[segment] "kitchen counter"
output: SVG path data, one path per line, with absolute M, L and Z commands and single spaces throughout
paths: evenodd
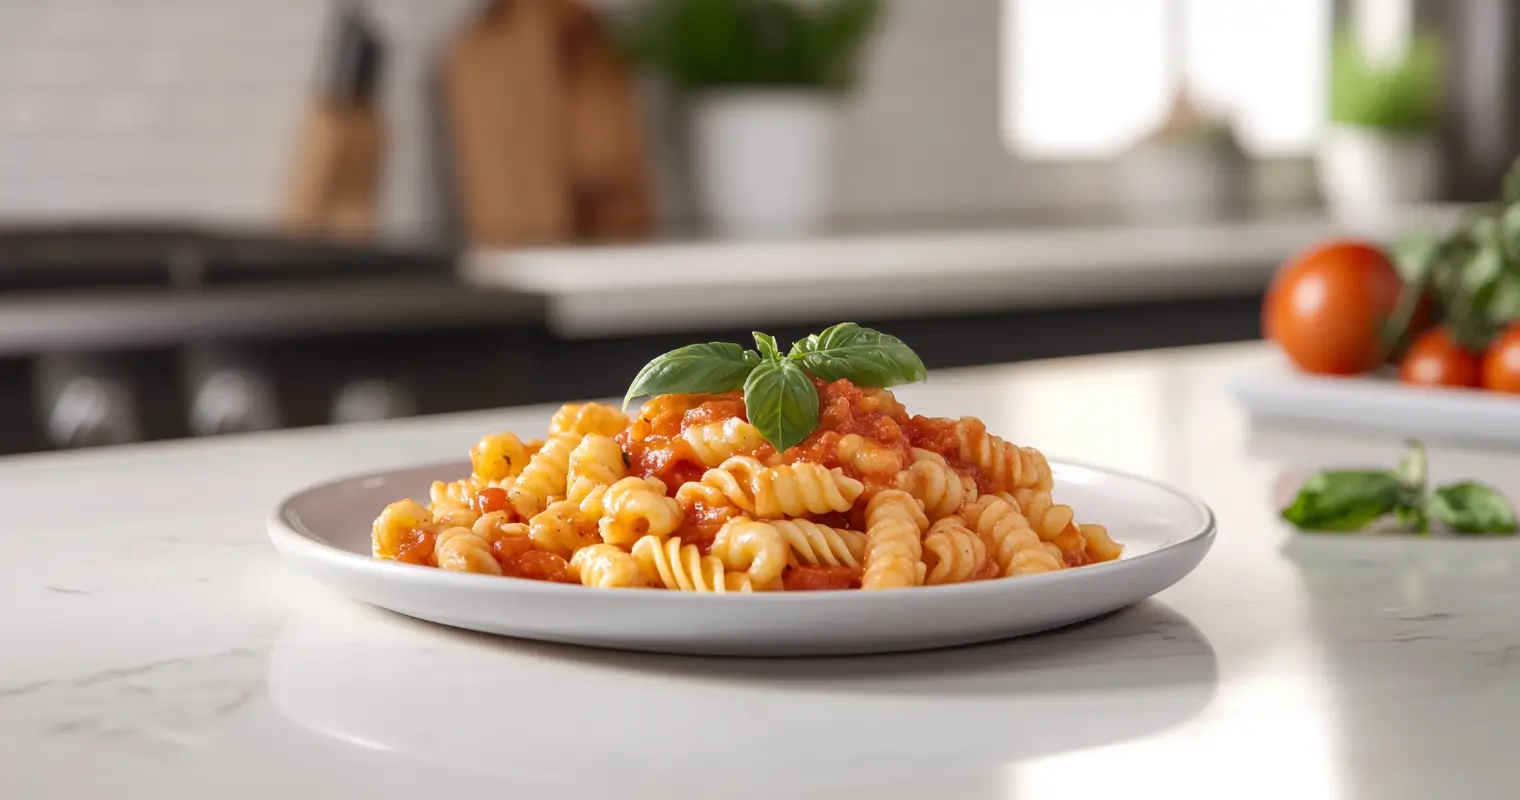
M 615 653 L 499 639 L 436 627 L 351 602 L 282 564 L 264 536 L 264 515 L 282 494 L 335 475 L 460 456 L 486 428 L 542 429 L 549 407 L 0 460 L 0 504 L 7 508 L 0 594 L 0 795 L 9 798 L 541 797 L 1204 798 L 1451 798 L 1508 796 L 1520 775 L 1513 749 L 1520 716 L 1520 540 L 1314 537 L 1290 533 L 1272 511 L 1303 471 L 1333 463 L 1393 463 L 1399 443 L 1251 429 L 1224 389 L 1230 373 L 1261 368 L 1273 355 L 1254 343 L 944 371 L 899 393 L 914 412 L 980 415 L 993 430 L 1061 456 L 1093 461 L 1173 482 L 1205 498 L 1218 513 L 1219 542 L 1195 574 L 1148 602 L 1085 625 L 1005 643 L 899 656 L 810 660 L 716 660 Z M 1515 454 L 1432 449 L 1434 478 L 1481 478 L 1520 494 Z

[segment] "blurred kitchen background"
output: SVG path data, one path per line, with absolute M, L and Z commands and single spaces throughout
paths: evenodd
M 1469 202 L 1490 198 L 1519 147 L 1520 3 L 1515 0 L 649 0 L 0 0 L 0 453 L 180 438 L 619 394 L 648 357 L 692 340 L 744 339 L 757 327 L 787 339 L 847 318 L 903 336 L 935 367 L 1256 338 L 1261 295 L 1273 268 L 1292 251 L 1339 232 L 1384 238 L 1412 225 L 1442 226 Z

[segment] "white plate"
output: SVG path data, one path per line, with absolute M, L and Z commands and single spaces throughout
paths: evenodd
M 1176 583 L 1200 562 L 1216 536 L 1213 513 L 1199 500 L 1150 480 L 1099 468 L 1052 461 L 1057 500 L 1073 505 L 1081 519 L 1102 522 L 1127 549 L 1121 560 L 1056 573 L 967 584 L 873 592 L 804 592 L 717 596 L 643 590 L 596 590 L 577 586 L 458 573 L 374 559 L 370 554 L 370 522 L 386 504 L 402 497 L 426 497 L 429 482 L 468 474 L 467 463 L 434 465 L 340 480 L 311 488 L 282 501 L 268 521 L 272 541 L 285 556 L 343 594 L 404 614 L 456 627 L 530 639 L 631 650 L 688 654 L 772 656 L 857 654 L 915 650 L 995 640 L 1071 624 L 1136 603 Z
M 1260 422 L 1351 430 L 1402 437 L 1416 437 L 1431 442 L 1520 445 L 1520 397 L 1478 390 L 1411 386 L 1385 376 L 1355 377 L 1312 376 L 1281 366 L 1264 374 L 1243 376 L 1231 382 L 1231 390 L 1252 417 Z

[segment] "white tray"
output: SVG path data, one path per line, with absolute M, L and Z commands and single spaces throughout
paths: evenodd
M 1478 390 L 1414 387 L 1383 375 L 1349 378 L 1314 376 L 1297 372 L 1284 364 L 1264 373 L 1237 377 L 1229 388 L 1255 421 L 1335 429 L 1342 432 L 1361 432 L 1417 438 L 1427 441 L 1520 447 L 1520 395 L 1507 395 Z

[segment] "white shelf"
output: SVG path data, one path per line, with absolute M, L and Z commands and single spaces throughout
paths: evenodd
M 874 317 L 994 311 L 1075 303 L 1087 304 L 1194 297 L 1261 288 L 1283 257 L 1329 236 L 1352 234 L 1386 241 L 1411 228 L 1444 229 L 1464 208 L 1446 205 L 1413 208 L 1359 225 L 1322 216 L 1189 225 L 1147 226 L 1120 225 L 837 236 L 797 241 L 701 241 L 631 245 L 476 251 L 461 263 L 462 277 L 473 285 L 534 293 L 545 297 L 550 327 L 559 335 L 575 338 Z

